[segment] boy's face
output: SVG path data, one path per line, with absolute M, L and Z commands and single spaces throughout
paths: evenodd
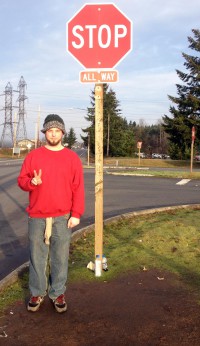
M 62 130 L 61 130 L 57 128 L 51 128 L 45 132 L 45 135 L 47 143 L 51 146 L 55 146 L 61 143 L 63 134 Z

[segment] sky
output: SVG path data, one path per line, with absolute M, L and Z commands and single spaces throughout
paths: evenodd
M 65 122 L 66 129 L 74 128 L 78 141 L 82 132 L 81 128 L 86 128 L 89 124 L 85 119 L 87 107 L 91 107 L 90 96 L 95 85 L 91 83 L 79 83 L 79 73 L 85 69 L 66 50 L 66 24 L 81 8 L 85 4 L 111 3 L 112 1 L 50 0 L 0 0 L 0 136 L 1 136 L 5 120 L 5 88 L 9 82 L 14 90 L 18 90 L 18 85 L 22 75 L 27 85 L 25 106 L 26 114 L 25 121 L 28 139 L 34 139 L 36 126 L 40 117 L 40 128 L 46 116 L 51 113 L 59 114 Z M 176 83 L 181 83 L 175 69 L 184 71 L 184 60 L 181 53 L 196 54 L 188 48 L 188 36 L 193 36 L 192 29 L 199 29 L 200 0 L 117 0 L 113 2 L 133 23 L 132 40 L 132 50 L 115 68 L 119 74 L 119 81 L 110 85 L 115 92 L 122 111 L 121 115 L 129 121 L 144 122 L 149 125 L 158 123 L 164 114 L 169 114 L 170 102 L 167 95 L 176 96 Z M 18 93 L 13 90 L 13 118 L 16 111 Z

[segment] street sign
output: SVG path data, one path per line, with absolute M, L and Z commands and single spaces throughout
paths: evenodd
M 137 148 L 140 149 L 142 148 L 142 143 L 143 142 L 139 141 L 137 143 Z
M 98 256 L 102 262 L 103 246 L 103 90 L 103 83 L 108 83 L 118 81 L 118 72 L 112 69 L 132 50 L 132 23 L 113 3 L 101 4 L 96 4 L 85 4 L 66 24 L 67 51 L 87 70 L 80 72 L 80 81 L 83 83 L 95 82 L 95 91 L 94 95 L 95 101 L 95 258 Z
M 90 70 L 80 71 L 80 82 L 85 83 L 108 83 L 117 82 L 118 80 L 118 71 L 114 70 L 108 71 L 110 70 L 104 70 L 106 71 L 100 70 L 101 71 Z
M 66 26 L 67 34 L 67 51 L 81 64 L 87 69 L 110 69 L 115 67 L 132 49 L 132 21 L 125 15 L 113 3 L 101 4 L 86 4 L 68 21 Z

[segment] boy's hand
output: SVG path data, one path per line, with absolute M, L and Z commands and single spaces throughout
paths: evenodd
M 68 228 L 71 228 L 76 226 L 80 223 L 80 219 L 79 218 L 71 217 L 70 218 L 68 221 Z
M 31 181 L 32 184 L 34 185 L 38 185 L 42 184 L 41 175 L 42 177 L 42 171 L 40 168 L 38 173 L 38 175 L 35 169 L 34 172 L 34 176 Z

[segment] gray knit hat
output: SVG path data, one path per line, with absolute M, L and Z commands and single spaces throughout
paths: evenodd
M 51 128 L 56 128 L 61 129 L 64 134 L 66 133 L 64 121 L 63 120 L 59 115 L 55 114 L 49 114 L 45 119 L 43 125 L 43 129 L 40 131 L 44 133 Z

